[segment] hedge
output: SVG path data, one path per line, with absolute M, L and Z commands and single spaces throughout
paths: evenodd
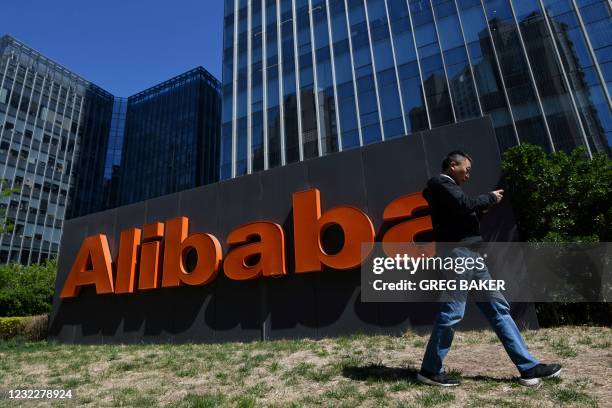
M 16 338 L 20 338 L 31 341 L 37 341 L 45 339 L 47 334 L 48 319 L 48 315 L 36 315 L 38 316 L 16 317 L 0 317 L 0 340 L 6 340 Z
M 47 313 L 51 311 L 57 267 L 57 263 L 55 259 L 51 259 L 40 265 L 31 265 L 27 266 L 16 264 L 0 265 L 0 316 L 6 317 L 19 316 L 29 316 Z

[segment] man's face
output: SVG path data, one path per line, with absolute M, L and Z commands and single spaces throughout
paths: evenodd
M 448 171 L 449 175 L 453 178 L 458 185 L 460 185 L 468 181 L 470 176 L 471 164 L 469 159 L 466 158 L 458 162 L 452 161 Z

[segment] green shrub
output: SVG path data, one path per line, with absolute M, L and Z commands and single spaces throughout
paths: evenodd
M 559 152 L 548 154 L 539 146 L 529 145 L 522 145 L 511 148 L 504 153 L 502 166 L 508 183 L 508 191 L 517 217 L 519 231 L 524 241 L 569 242 L 600 241 L 609 242 L 612 238 L 612 162 L 605 154 L 596 154 L 591 161 L 586 157 L 584 148 L 578 148 L 570 154 Z
M 50 312 L 54 291 L 54 286 L 57 268 L 57 263 L 55 259 L 51 259 L 42 264 L 26 266 L 18 264 L 0 265 L 0 316 L 22 316 L 42 314 Z
M 22 317 L 0 317 L 0 339 L 6 340 L 17 336 L 22 333 L 25 325 Z
M 504 153 L 502 164 L 508 186 L 507 190 L 515 212 L 520 236 L 522 241 L 543 242 L 609 242 L 612 238 L 612 162 L 606 154 L 597 154 L 591 159 L 587 159 L 584 148 L 579 148 L 568 154 L 560 151 L 549 155 L 539 146 L 525 144 L 511 148 Z M 544 303 L 535 305 L 541 325 L 548 326 L 562 324 L 580 324 L 584 323 L 609 325 L 612 314 L 612 304 L 604 303 Z
M 15 317 L 0 317 L 0 340 L 6 340 L 16 338 L 22 338 L 31 341 L 37 341 L 45 339 L 46 337 L 48 322 L 48 315 L 37 315 L 39 316 Z

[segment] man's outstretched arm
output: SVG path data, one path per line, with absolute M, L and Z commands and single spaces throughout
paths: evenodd
M 463 213 L 469 213 L 487 210 L 500 201 L 503 196 L 503 190 L 500 190 L 483 194 L 473 197 L 468 196 L 459 186 L 451 181 L 444 181 L 443 182 L 435 185 L 435 192 L 446 205 L 452 210 Z

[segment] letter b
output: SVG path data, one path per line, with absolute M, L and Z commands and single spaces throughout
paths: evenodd
M 340 206 L 321 214 L 320 193 L 318 189 L 312 189 L 293 194 L 293 208 L 295 252 L 295 273 L 321 271 L 324 265 L 337 269 L 351 269 L 359 266 L 372 250 L 375 233 L 373 225 L 368 216 L 359 209 L 348 206 Z M 331 255 L 326 253 L 321 242 L 321 235 L 328 227 L 335 224 L 342 228 L 344 236 L 344 245 L 338 253 Z M 369 249 L 362 254 L 362 243 L 368 244 Z
M 188 227 L 188 218 L 183 216 L 167 221 L 164 254 L 162 286 L 167 287 L 179 286 L 181 283 L 189 285 L 204 285 L 212 281 L 217 275 L 222 256 L 221 246 L 217 238 L 210 234 L 195 233 L 187 237 Z M 197 252 L 197 262 L 192 271 L 188 272 L 184 264 L 184 257 L 190 249 Z

